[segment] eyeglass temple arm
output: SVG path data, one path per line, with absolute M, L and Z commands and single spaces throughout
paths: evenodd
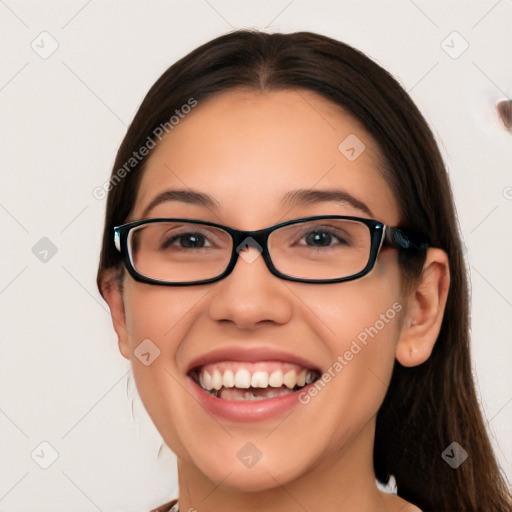
M 400 228 L 386 227 L 384 235 L 383 245 L 385 245 L 417 254 L 424 254 L 429 246 L 429 241 L 427 236 L 417 232 L 403 229 Z
M 114 234 L 114 244 L 118 252 L 121 252 L 121 246 L 120 235 L 117 229 L 115 229 Z

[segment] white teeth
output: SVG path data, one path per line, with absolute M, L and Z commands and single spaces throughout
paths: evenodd
M 292 369 L 283 374 L 282 370 L 275 370 L 270 373 L 263 370 L 256 370 L 252 375 L 248 369 L 242 368 L 238 369 L 235 374 L 233 370 L 227 369 L 222 372 L 217 368 L 213 367 L 213 371 L 201 370 L 197 372 L 197 378 L 202 388 L 211 391 L 217 391 L 230 388 L 247 389 L 251 387 L 263 389 L 268 388 L 286 388 L 290 391 L 297 386 L 302 387 L 313 382 L 317 378 L 317 373 L 311 370 L 303 369 L 298 373 Z M 260 399 L 259 395 L 252 398 L 251 391 L 246 392 L 248 399 Z M 274 391 L 269 390 L 266 396 L 272 399 Z M 282 394 L 283 389 L 277 390 Z
M 243 369 L 239 369 L 241 370 L 238 370 L 235 376 L 235 386 L 238 388 L 249 388 L 251 385 L 251 376 L 248 370 Z
M 281 387 L 283 384 L 283 374 L 281 370 L 273 371 L 269 378 L 269 385 L 272 387 Z
M 224 373 L 223 379 L 223 383 L 224 387 L 230 388 L 234 387 L 235 383 L 235 379 L 232 370 L 227 369 Z
M 204 383 L 204 385 L 208 390 L 212 389 L 211 376 L 206 370 L 203 375 Z
M 296 384 L 296 374 L 294 370 L 290 370 L 290 371 L 283 375 L 283 384 L 290 389 L 292 389 Z
M 268 373 L 263 371 L 257 371 L 252 375 L 251 382 L 251 386 L 254 387 L 260 388 L 264 388 L 268 387 L 269 379 Z
M 218 390 L 222 387 L 223 383 L 223 378 L 219 370 L 215 369 L 213 374 L 212 377 L 212 385 L 214 389 Z

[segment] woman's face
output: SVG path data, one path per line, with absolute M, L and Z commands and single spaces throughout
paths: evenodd
M 396 251 L 383 248 L 372 272 L 356 281 L 328 284 L 314 284 L 285 281 L 271 274 L 254 247 L 239 258 L 232 274 L 213 284 L 178 287 L 159 286 L 136 282 L 125 272 L 123 295 L 126 329 L 119 342 L 123 355 L 131 360 L 140 398 L 164 440 L 186 467 L 196 468 L 203 477 L 240 490 L 255 491 L 282 485 L 307 473 L 340 464 L 355 470 L 371 468 L 375 418 L 391 377 L 401 318 L 400 277 Z M 245 230 L 255 230 L 298 217 L 321 215 L 348 215 L 376 219 L 392 226 L 399 223 L 398 206 L 388 186 L 378 172 L 377 147 L 363 127 L 340 108 L 312 92 L 298 89 L 267 93 L 231 90 L 202 102 L 169 133 L 149 157 L 130 219 L 169 217 L 201 219 Z M 317 369 L 326 377 L 319 383 L 285 397 L 232 403 L 204 392 L 187 372 L 203 362 L 218 368 L 268 373 Z M 337 199 L 284 204 L 284 196 L 299 189 L 307 191 L 344 191 L 368 208 Z M 156 197 L 170 190 L 192 191 L 211 196 L 212 204 L 206 205 L 168 199 L 147 210 Z M 144 341 L 152 362 L 144 364 L 132 352 Z

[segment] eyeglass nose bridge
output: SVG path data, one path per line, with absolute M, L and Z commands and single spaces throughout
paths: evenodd
M 233 229 L 230 230 L 233 241 L 233 253 L 230 267 L 234 267 L 240 256 L 246 263 L 251 263 L 254 261 L 261 255 L 270 271 L 272 270 L 267 243 L 272 227 L 254 231 L 244 231 Z M 257 254 L 251 254 L 246 251 L 250 248 L 256 249 Z
M 241 252 L 246 250 L 250 248 L 253 248 L 257 250 L 260 255 L 263 251 L 263 246 L 258 243 L 253 237 L 247 237 L 235 248 L 236 252 L 240 255 Z

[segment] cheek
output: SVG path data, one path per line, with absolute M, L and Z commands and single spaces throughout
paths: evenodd
M 174 347 L 169 345 L 170 340 L 175 339 L 175 332 L 182 330 L 194 313 L 194 307 L 200 307 L 201 294 L 191 289 L 172 289 L 167 287 L 141 284 L 131 281 L 125 288 L 125 309 L 127 329 L 130 336 L 133 348 L 145 338 L 149 338 L 157 344 L 162 351 L 168 351 Z
M 370 287 L 365 291 L 365 285 L 358 283 L 358 285 L 344 287 L 343 291 L 333 292 L 333 300 L 329 302 L 329 307 L 325 307 L 326 293 L 323 293 L 315 305 L 314 297 L 308 299 L 308 304 L 316 315 L 318 328 L 328 349 L 332 362 L 342 360 L 343 372 L 350 380 L 359 383 L 373 373 L 387 384 L 394 362 L 396 344 L 398 340 L 401 316 L 404 309 L 398 294 L 385 287 Z M 344 371 L 350 367 L 350 371 Z
M 396 254 L 387 252 L 382 254 L 372 272 L 363 278 L 342 283 L 309 288 L 304 296 L 304 301 L 324 326 L 320 332 L 325 335 L 330 332 L 330 347 L 338 346 L 341 350 L 348 340 L 357 339 L 363 343 L 368 339 L 378 337 L 388 340 L 396 340 L 401 310 L 403 311 L 402 298 L 400 292 L 400 274 L 396 259 Z
M 176 363 L 176 356 L 181 342 L 186 336 L 204 294 L 192 289 L 177 290 L 164 287 L 126 283 L 125 288 L 125 307 L 126 321 L 132 352 L 132 368 L 137 390 L 144 407 L 166 443 L 178 456 L 187 457 L 180 440 L 183 436 L 177 434 L 173 411 L 184 409 L 190 397 L 183 389 L 183 384 Z
M 328 386 L 335 391 L 336 400 L 342 409 L 352 409 L 359 403 L 361 415 L 373 414 L 378 409 L 388 387 L 394 364 L 396 346 L 400 331 L 400 324 L 404 310 L 400 293 L 400 278 L 395 254 L 384 254 L 372 273 L 359 280 L 311 289 L 303 298 L 311 312 L 308 320 L 317 326 L 317 333 L 323 340 L 330 355 L 331 363 L 327 371 L 326 379 L 330 378 Z

